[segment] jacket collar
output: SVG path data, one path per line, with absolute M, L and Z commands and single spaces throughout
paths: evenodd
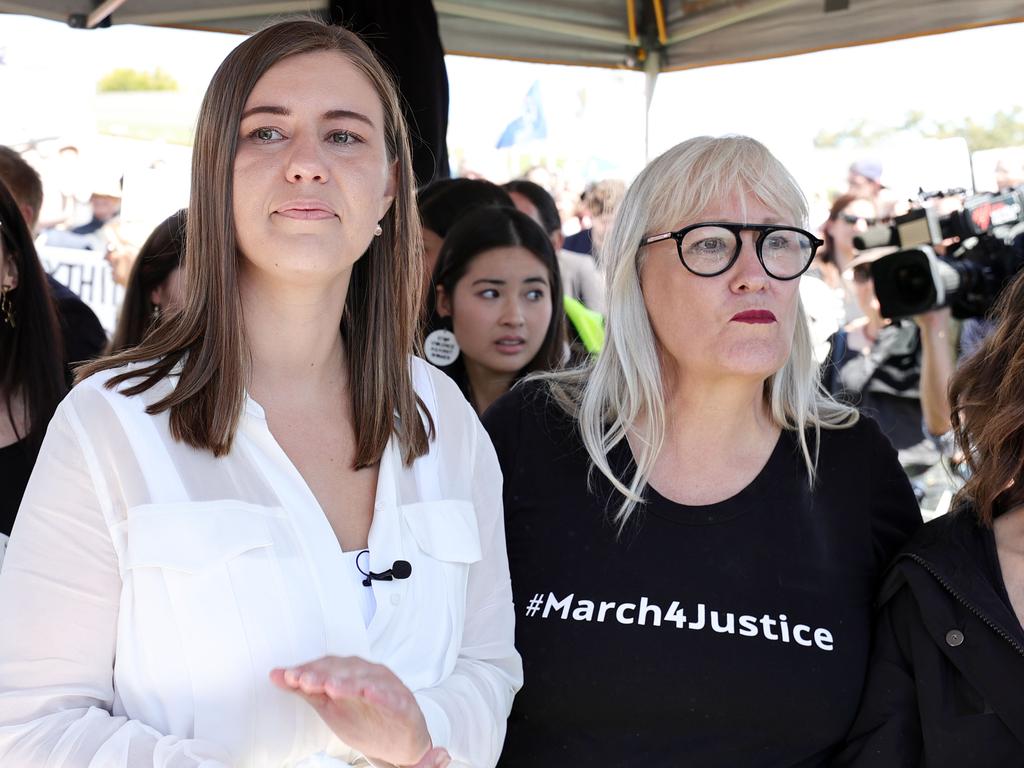
M 948 591 L 1006 637 L 1013 638 L 1019 643 L 1020 630 L 1018 620 L 1003 601 L 984 566 L 987 555 L 985 537 L 993 535 L 978 523 L 971 507 L 965 505 L 927 523 L 897 557 L 894 567 L 913 562 L 928 572 Z

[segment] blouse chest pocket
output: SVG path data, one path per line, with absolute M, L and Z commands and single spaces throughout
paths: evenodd
M 289 625 L 282 607 L 289 605 L 283 596 L 280 561 L 288 556 L 281 510 L 230 500 L 143 505 L 129 509 L 127 519 L 111 529 L 121 565 L 122 585 L 115 671 L 115 681 L 127 711 L 146 714 L 161 723 L 162 713 L 149 712 L 147 701 L 180 701 L 181 722 L 165 723 L 176 735 L 192 734 L 202 723 L 218 721 L 218 712 L 231 711 L 244 719 L 253 705 L 252 679 L 262 679 L 273 664 L 266 659 L 274 648 L 287 647 Z
M 275 537 L 275 527 L 281 521 L 280 510 L 231 500 L 206 502 L 144 505 L 130 509 L 127 519 L 114 530 L 115 540 L 119 539 L 119 547 L 124 597 L 142 611 L 144 605 L 160 606 L 166 615 L 187 626 L 194 622 L 211 622 L 217 627 L 234 615 L 240 624 L 250 623 L 261 610 L 258 606 L 269 601 L 280 589 L 279 558 L 288 553 L 277 545 L 287 546 L 279 530 Z
M 127 520 L 120 524 L 117 531 L 121 539 L 121 559 L 122 573 L 144 568 L 155 568 L 196 575 L 201 575 L 252 552 L 273 547 L 274 541 L 268 518 L 273 516 L 272 511 L 255 505 L 232 501 L 213 501 L 197 503 L 143 505 L 132 509 Z
M 402 518 L 415 544 L 407 549 L 414 570 L 409 580 L 410 595 L 413 599 L 416 613 L 415 623 L 419 658 L 443 659 L 441 666 L 433 670 L 421 669 L 422 674 L 430 676 L 417 682 L 431 686 L 448 674 L 454 666 L 461 646 L 463 626 L 466 618 L 467 591 L 470 567 L 483 558 L 475 507 L 470 501 L 449 499 L 402 505 Z
M 479 561 L 482 557 L 479 533 L 475 508 L 471 502 L 462 500 L 441 500 L 402 505 L 403 517 L 419 547 L 425 554 L 440 561 L 469 564 Z

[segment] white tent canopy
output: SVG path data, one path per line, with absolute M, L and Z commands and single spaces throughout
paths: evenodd
M 1019 0 L 971 0 L 967 3 L 939 0 L 663 0 L 435 0 L 443 43 L 448 53 L 530 61 L 638 69 L 654 73 L 729 62 L 744 61 L 1015 21 L 1024 21 L 1024 7 Z M 0 12 L 32 15 L 93 27 L 109 17 L 114 24 L 166 25 L 246 33 L 254 31 L 271 18 L 294 13 L 323 12 L 328 4 L 322 0 L 104 0 L 30 0 L 32 4 L 0 0 Z

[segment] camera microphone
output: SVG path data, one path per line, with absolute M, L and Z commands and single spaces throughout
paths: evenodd
M 411 564 L 405 560 L 396 560 L 388 570 L 379 573 L 375 573 L 368 570 L 364 572 L 358 564 L 358 556 L 357 558 L 357 568 L 361 574 L 365 577 L 362 583 L 363 586 L 370 587 L 372 581 L 382 581 L 403 580 L 409 578 L 412 572 Z M 368 554 L 368 550 L 363 550 L 359 555 Z

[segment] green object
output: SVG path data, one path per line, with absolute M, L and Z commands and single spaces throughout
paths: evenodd
M 569 296 L 564 296 L 564 310 L 588 353 L 595 356 L 601 352 L 604 342 L 604 319 L 601 314 L 589 309 L 579 301 Z

